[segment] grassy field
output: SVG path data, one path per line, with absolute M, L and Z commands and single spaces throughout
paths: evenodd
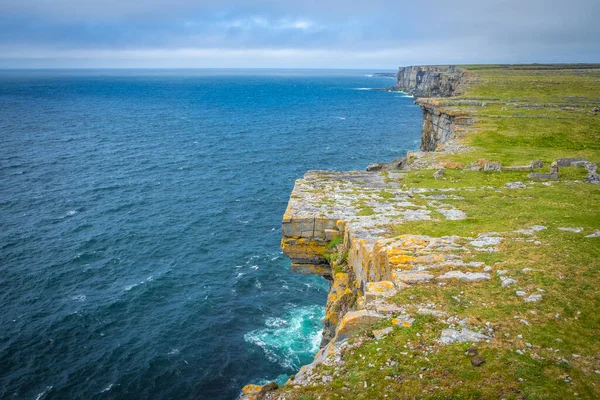
M 465 163 L 481 158 L 502 162 L 507 165 L 524 164 L 536 159 L 548 162 L 560 157 L 585 157 L 595 162 L 600 161 L 600 83 L 600 65 L 593 69 L 545 69 L 553 66 L 522 66 L 517 69 L 499 66 L 464 66 L 476 76 L 476 83 L 470 86 L 464 94 L 446 102 L 450 103 L 456 99 L 477 99 L 485 103 L 485 107 L 454 107 L 467 109 L 476 121 L 472 131 L 461 140 L 473 147 L 474 151 L 464 153 L 447 159 Z

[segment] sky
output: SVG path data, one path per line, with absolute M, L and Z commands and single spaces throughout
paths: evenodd
M 381 0 L 358 1 L 348 0 L 212 0 L 0 0 L 0 68 L 305 68 L 394 69 L 399 66 L 418 64 L 565 62 L 600 62 L 600 0 L 429 0 L 425 1 Z

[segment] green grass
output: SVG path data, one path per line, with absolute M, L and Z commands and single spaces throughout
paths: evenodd
M 486 102 L 486 106 L 473 108 L 463 106 L 454 108 L 469 110 L 475 122 L 463 140 L 476 150 L 445 158 L 449 160 L 466 163 L 482 158 L 509 163 L 526 163 L 538 159 L 549 162 L 559 157 L 585 157 L 595 162 L 600 161 L 600 113 L 591 110 L 600 105 L 600 66 L 596 65 L 594 69 L 573 69 L 543 70 L 540 66 L 518 67 L 524 69 L 509 69 L 502 66 L 464 66 L 476 73 L 476 83 L 471 85 L 465 93 L 456 99 L 478 99 Z M 454 99 L 441 101 L 451 103 Z

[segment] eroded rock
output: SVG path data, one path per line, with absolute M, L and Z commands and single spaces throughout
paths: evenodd
M 463 342 L 478 342 L 483 341 L 488 339 L 488 336 L 478 332 L 473 331 L 467 328 L 462 328 L 461 331 L 453 329 L 443 329 L 442 332 L 440 340 L 439 338 L 440 343 L 444 344 L 448 344 L 456 342 L 462 343 Z
M 437 277 L 436 279 L 441 280 L 458 280 L 470 282 L 474 282 L 491 279 L 490 275 L 486 273 L 479 273 L 469 272 L 465 273 L 461 271 L 451 271 Z
M 345 314 L 338 327 L 335 339 L 336 343 L 349 337 L 354 333 L 361 329 L 369 326 L 384 318 L 384 316 L 376 312 L 368 310 L 361 310 L 357 311 L 351 311 Z

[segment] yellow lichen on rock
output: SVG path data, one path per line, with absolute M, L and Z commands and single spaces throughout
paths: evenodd
M 373 311 L 367 310 L 360 310 L 358 311 L 352 311 L 345 314 L 338 327 L 335 339 L 336 342 L 347 338 L 359 330 L 371 325 L 380 320 L 383 316 Z
M 261 391 L 262 387 L 262 386 L 258 385 L 251 384 L 244 386 L 242 389 L 242 393 L 239 399 L 240 400 L 258 400 L 258 396 Z

